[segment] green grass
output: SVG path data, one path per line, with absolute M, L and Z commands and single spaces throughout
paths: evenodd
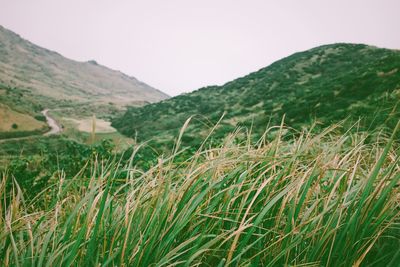
M 335 125 L 315 135 L 312 130 L 297 133 L 293 139 L 284 138 L 292 131 L 281 126 L 277 128 L 274 139 L 261 138 L 258 142 L 238 141 L 241 131 L 237 130 L 225 138 L 224 143 L 217 147 L 202 146 L 192 157 L 183 160 L 180 156 L 184 149 L 176 145 L 174 152 L 158 159 L 158 163 L 145 172 L 129 163 L 121 164 L 117 159 L 101 160 L 95 156 L 86 167 L 91 175 L 87 176 L 84 169 L 71 179 L 66 179 L 62 170 L 56 173 L 48 188 L 32 199 L 24 197 L 27 192 L 22 192 L 10 173 L 4 173 L 0 185 L 0 264 L 6 266 L 232 266 L 396 266 L 400 259 L 397 249 L 400 245 L 399 188 L 400 173 L 398 140 L 379 132 L 372 137 L 364 132 L 349 132 L 342 135 L 335 133 L 339 126 Z

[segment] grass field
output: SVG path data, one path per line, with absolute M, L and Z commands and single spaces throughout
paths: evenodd
M 96 133 L 112 133 L 117 131 L 112 127 L 111 126 L 111 122 L 106 121 L 102 119 L 94 118 L 96 119 L 90 118 L 86 118 L 78 120 L 79 119 L 68 118 L 63 119 L 66 120 L 70 122 L 70 123 L 74 125 L 74 127 L 80 131 L 90 133 L 93 131 L 93 122 L 94 124 L 94 128 Z
M 30 131 L 39 130 L 46 126 L 46 123 L 37 120 L 33 117 L 27 114 L 23 114 L 13 110 L 9 107 L 5 105 L 0 104 L 0 132 L 19 131 Z
M 317 134 L 310 130 L 295 134 L 291 139 L 285 138 L 292 130 L 281 127 L 271 128 L 267 131 L 277 131 L 274 139 L 261 138 L 257 143 L 236 140 L 242 131 L 238 130 L 228 136 L 223 144 L 216 148 L 202 147 L 190 158 L 181 158 L 180 137 L 172 153 L 159 158 L 158 163 L 145 173 L 129 163 L 121 165 L 118 159 L 101 160 L 96 157 L 86 165 L 92 175 L 86 176 L 81 171 L 72 179 L 66 179 L 62 170 L 55 174 L 49 188 L 32 198 L 25 198 L 11 175 L 4 173 L 0 188 L 0 241 L 1 265 L 8 266 L 309 266 L 396 266 L 400 260 L 400 220 L 400 188 L 399 141 L 383 133 L 350 132 L 338 135 L 336 129 L 341 126 L 335 125 Z
M 106 139 L 111 140 L 116 146 L 116 150 L 121 151 L 134 144 L 136 142 L 131 138 L 127 137 L 123 135 L 118 132 L 112 127 L 110 122 L 104 119 L 100 118 L 95 118 L 95 133 L 93 136 L 93 117 L 88 117 L 86 116 L 80 117 L 76 114 L 71 113 L 67 116 L 63 116 L 63 110 L 56 110 L 51 112 L 55 117 L 63 126 L 63 135 L 67 137 L 75 140 L 82 143 L 89 144 L 100 142 Z M 103 112 L 101 115 L 105 115 Z

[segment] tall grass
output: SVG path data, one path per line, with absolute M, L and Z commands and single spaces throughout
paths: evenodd
M 381 135 L 367 142 L 371 137 L 361 133 L 336 135 L 334 126 L 317 135 L 305 131 L 289 141 L 282 139 L 286 129 L 280 127 L 274 140 L 263 138 L 254 144 L 248 140 L 240 143 L 236 141 L 240 131 L 231 134 L 219 148 L 203 147 L 189 159 L 179 160 L 181 151 L 177 146 L 172 156 L 160 158 L 158 164 L 144 173 L 130 164 L 123 166 L 113 158 L 106 162 L 95 160 L 85 168 L 92 168 L 91 177 L 85 177 L 79 172 L 74 179 L 65 179 L 61 170 L 54 178 L 54 184 L 32 200 L 26 201 L 17 183 L 13 182 L 12 190 L 6 190 L 6 183 L 12 181 L 12 175 L 4 173 L 0 187 L 0 250 L 0 265 L 5 266 L 241 266 L 395 266 L 400 262 L 399 199 L 399 182 L 400 178 L 399 147 L 392 138 Z

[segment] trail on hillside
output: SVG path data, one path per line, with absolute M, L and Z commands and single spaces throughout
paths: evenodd
M 47 136 L 57 134 L 61 132 L 62 130 L 62 128 L 58 122 L 52 117 L 48 114 L 49 110 L 50 109 L 46 109 L 41 112 L 46 118 L 46 122 L 50 128 L 50 130 L 40 135 L 33 135 L 21 137 L 12 138 L 0 139 L 0 143 L 6 142 L 8 141 L 25 140 L 42 136 Z
M 62 127 L 57 123 L 57 121 L 48 114 L 49 110 L 50 109 L 46 109 L 41 112 L 46 118 L 47 123 L 50 128 L 51 128 L 50 131 L 47 132 L 42 135 L 46 136 L 56 134 L 61 132 L 62 131 Z

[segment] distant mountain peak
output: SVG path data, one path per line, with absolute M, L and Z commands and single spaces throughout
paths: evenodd
M 57 53 L 38 46 L 24 39 L 17 34 L 1 26 L 0 27 L 0 83 L 7 84 L 31 90 L 35 93 L 52 98 L 85 102 L 89 101 L 103 103 L 101 102 L 114 103 L 124 105 L 141 102 L 156 102 L 168 98 L 168 95 L 136 79 L 126 78 L 130 76 L 98 64 L 95 60 L 90 60 L 86 62 L 80 62 L 68 59 Z

